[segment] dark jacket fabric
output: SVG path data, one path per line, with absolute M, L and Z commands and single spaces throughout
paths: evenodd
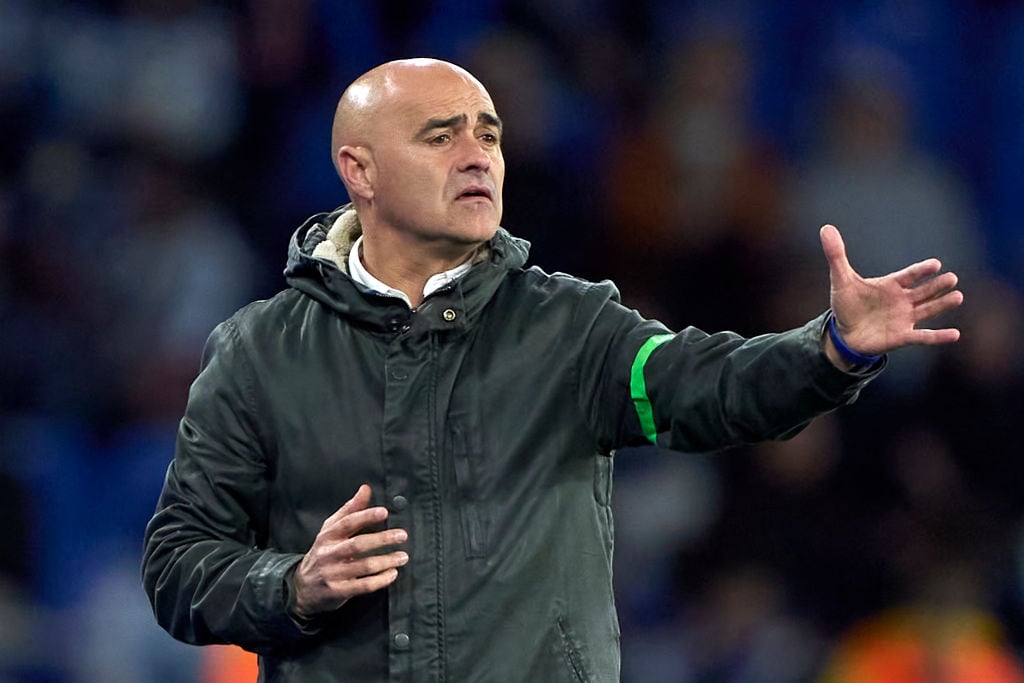
M 410 310 L 402 301 L 368 292 L 346 275 L 343 260 L 313 256 L 340 214 L 314 215 L 291 241 L 285 291 L 244 308 L 212 332 L 181 423 L 176 450 L 155 514 L 146 531 L 143 580 L 159 623 L 178 639 L 193 643 L 234 643 L 260 654 L 261 680 L 308 682 L 602 682 L 619 680 L 619 633 L 612 595 L 611 472 L 615 448 L 649 442 L 655 431 L 670 448 L 695 452 L 793 434 L 815 416 L 852 400 L 874 373 L 852 375 L 835 370 L 819 348 L 824 316 L 797 330 L 747 339 L 728 332 L 709 335 L 691 327 L 671 336 L 664 326 L 620 305 L 615 287 L 525 267 L 528 245 L 500 229 L 467 275 Z M 300 626 L 288 616 L 290 575 L 327 518 L 364 483 L 373 487 L 374 504 L 389 507 L 388 526 L 407 529 L 410 561 L 390 588 L 351 600 L 336 611 Z

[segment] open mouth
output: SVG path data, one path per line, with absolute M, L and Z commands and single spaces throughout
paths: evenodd
M 469 200 L 480 199 L 493 200 L 492 194 L 490 190 L 483 186 L 470 186 L 466 188 L 458 195 L 457 200 Z

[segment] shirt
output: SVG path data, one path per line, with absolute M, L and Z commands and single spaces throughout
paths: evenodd
M 408 296 L 403 292 L 393 288 L 376 278 L 366 269 L 361 260 L 360 252 L 363 239 L 361 235 L 354 244 L 349 254 L 348 261 L 349 275 L 358 283 L 379 294 L 402 299 L 411 309 L 412 305 Z M 471 268 L 471 260 L 467 261 L 452 269 L 433 275 L 426 281 L 423 291 L 424 298 L 455 281 L 466 273 Z

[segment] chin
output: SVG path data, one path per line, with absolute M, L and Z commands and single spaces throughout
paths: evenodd
M 471 240 L 475 242 L 486 242 L 492 239 L 496 233 L 498 228 L 498 223 L 493 223 L 476 232 L 476 239 Z
M 495 217 L 490 217 L 486 220 L 482 220 L 463 222 L 460 226 L 457 222 L 453 226 L 452 237 L 457 240 L 463 241 L 467 243 L 477 243 L 489 241 L 496 233 L 499 225 Z

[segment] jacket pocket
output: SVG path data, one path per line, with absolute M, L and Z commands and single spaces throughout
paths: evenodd
M 594 476 L 594 497 L 597 507 L 598 520 L 602 541 L 610 563 L 614 545 L 613 536 L 613 529 L 614 525 L 611 504 L 613 472 L 613 456 L 595 455 Z
M 479 477 L 476 470 L 479 465 L 476 461 L 479 455 L 471 445 L 469 434 L 461 422 L 450 423 L 449 433 L 457 486 L 459 493 L 459 513 L 462 536 L 467 558 L 478 558 L 485 557 L 489 551 L 490 521 L 487 510 L 481 498 Z
M 564 617 L 558 617 L 556 621 L 556 632 L 559 639 L 563 659 L 575 683 L 591 683 L 592 679 L 588 671 L 580 648 L 573 635 L 572 631 Z
M 597 503 L 602 506 L 607 507 L 611 505 L 612 490 L 613 456 L 609 455 L 596 455 L 595 460 L 594 487 L 594 496 Z

